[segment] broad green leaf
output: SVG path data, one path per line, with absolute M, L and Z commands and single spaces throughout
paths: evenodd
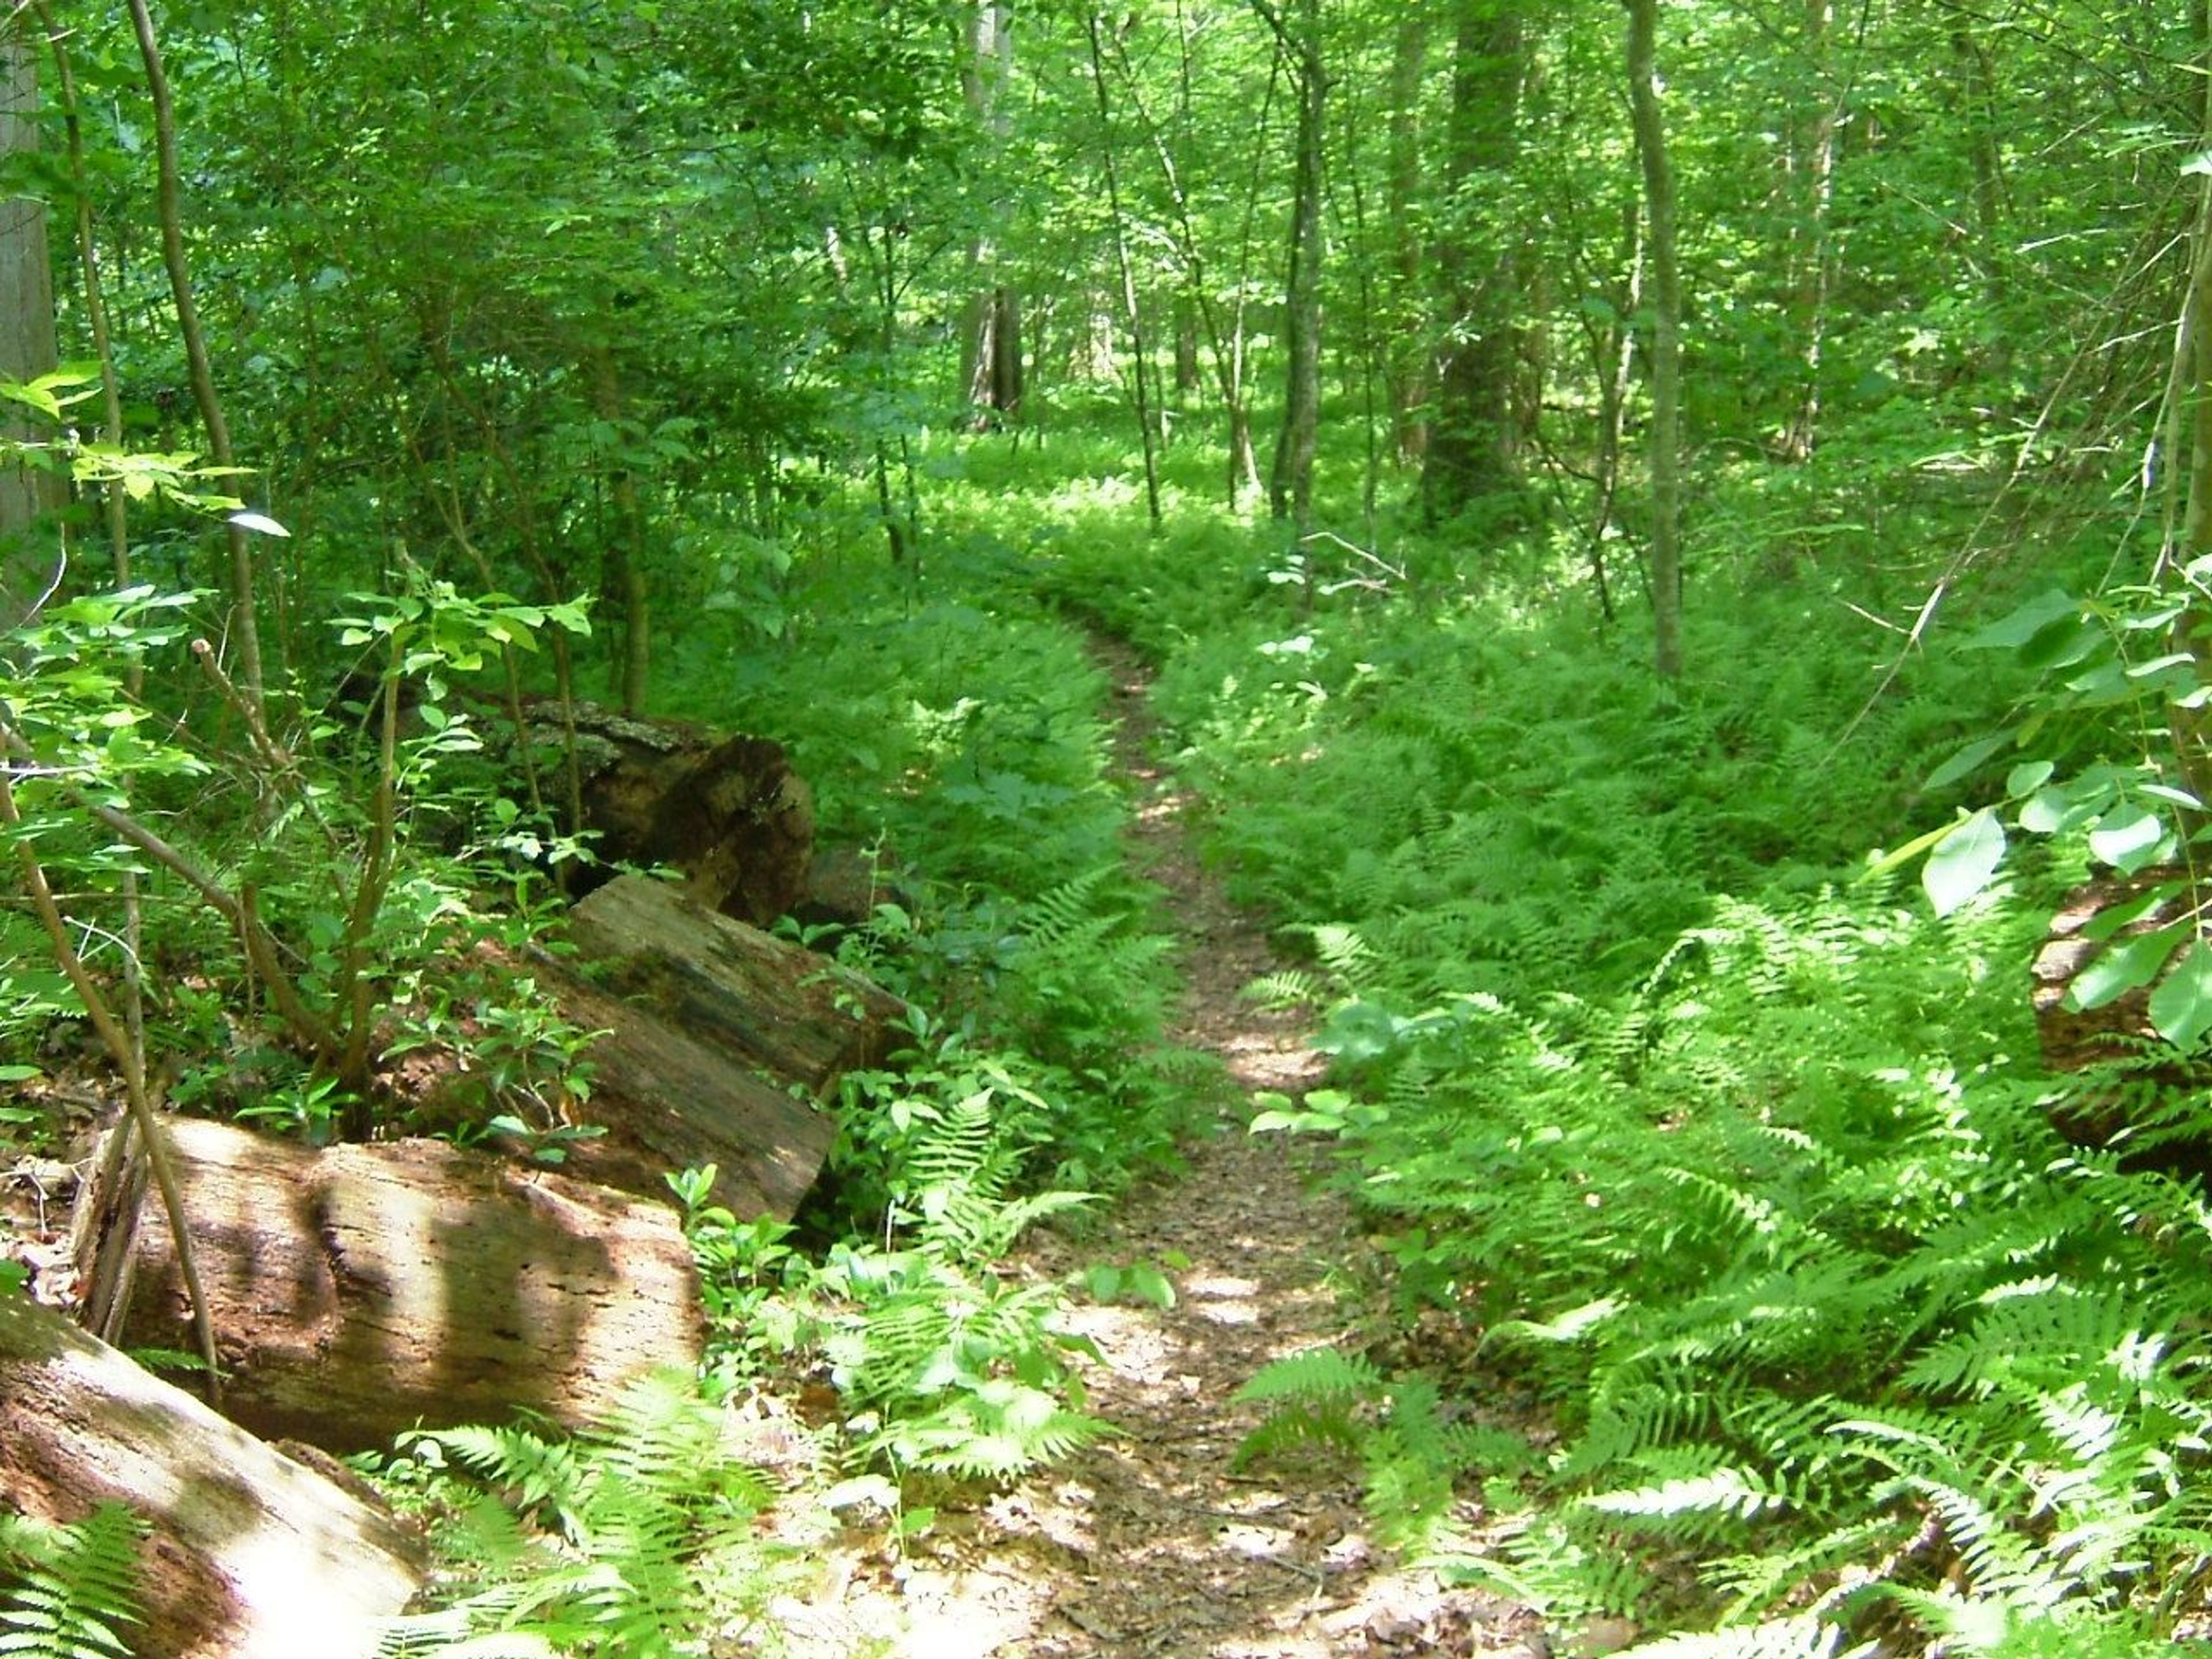
M 2169 975 L 2156 987 L 2149 1000 L 2149 1012 L 2154 1029 L 2169 1042 L 2184 1049 L 2193 1048 L 2212 1025 L 2212 947 L 2200 939 L 2193 940 Z
M 290 532 L 276 520 L 260 513 L 249 510 L 240 510 L 229 514 L 226 521 L 240 528 L 256 533 L 287 539 L 290 538 Z
M 2094 856 L 2130 875 L 2150 862 L 2167 840 L 2167 828 L 2160 815 L 2139 807 L 2123 806 L 2106 815 L 2089 835 L 2088 841 Z
M 2079 601 L 2062 590 L 2052 589 L 2026 602 L 2003 618 L 1984 627 L 1963 641 L 1963 649 L 2007 649 L 2022 647 L 2054 622 L 2065 617 L 2078 617 Z
M 2007 843 L 2004 830 L 1992 811 L 1985 808 L 1957 823 L 1933 849 L 1923 870 L 1923 884 L 1938 915 L 1949 915 L 1987 887 L 2003 857 Z
M 1942 789 L 1968 775 L 2003 745 L 2008 733 L 1971 742 L 1960 748 L 1927 777 L 1923 785 L 1924 790 L 1934 791 Z
M 2007 778 L 2006 793 L 2008 799 L 2016 799 L 2031 795 L 2047 783 L 2056 770 L 2054 763 L 2045 760 L 2038 760 L 2021 763 L 2011 769 Z
M 2081 931 L 2081 937 L 2090 941 L 2101 941 L 2113 937 L 2183 890 L 2185 884 L 2179 881 L 2160 882 L 2125 902 L 2100 911 Z
M 2155 979 L 2175 949 L 2191 936 L 2190 923 L 2174 922 L 2155 931 L 2124 939 L 2098 956 L 2076 976 L 2066 996 L 2067 1006 L 2076 1011 L 2089 1011 L 2104 1006 Z

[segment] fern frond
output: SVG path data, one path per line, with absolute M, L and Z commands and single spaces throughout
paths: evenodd
M 11 1516 L 0 1531 L 0 1571 L 12 1565 L 15 1582 L 0 1598 L 0 1653 L 31 1659 L 129 1659 L 132 1651 L 120 1628 L 141 1621 L 137 1601 L 138 1544 L 146 1528 L 127 1505 L 105 1502 L 77 1523 L 49 1527 Z
M 1380 1395 L 1383 1380 L 1379 1370 L 1364 1356 L 1327 1346 L 1307 1349 L 1268 1364 L 1241 1386 L 1231 1398 L 1241 1403 L 1296 1402 L 1308 1404 L 1333 1401 L 1375 1399 Z

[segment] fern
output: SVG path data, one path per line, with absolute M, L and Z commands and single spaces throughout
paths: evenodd
M 146 1528 L 125 1505 L 110 1503 L 96 1506 L 81 1522 L 48 1526 L 25 1517 L 0 1516 L 0 1654 L 37 1659 L 129 1659 L 131 1650 L 122 1628 L 141 1621 L 137 1594 L 139 1542 Z
M 722 1413 L 701 1399 L 690 1379 L 672 1374 L 643 1380 L 624 1394 L 606 1424 L 572 1440 L 551 1440 L 527 1429 L 420 1431 L 402 1443 L 406 1457 L 434 1469 L 451 1461 L 513 1504 L 468 1505 L 447 1532 L 456 1555 L 477 1563 L 481 1585 L 450 1609 L 395 1622 L 386 1636 L 382 1654 L 534 1655 L 558 1650 L 659 1659 L 696 1651 L 707 1635 L 763 1601 L 775 1581 L 769 1560 L 755 1540 L 752 1519 L 771 1496 L 766 1481 L 732 1455 Z

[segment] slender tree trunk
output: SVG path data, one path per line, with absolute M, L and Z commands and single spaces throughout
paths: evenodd
M 231 443 L 194 301 L 182 234 L 180 180 L 176 150 L 174 111 L 147 0 L 128 0 L 153 110 L 157 156 L 157 204 L 163 253 L 196 403 L 205 430 L 210 461 L 224 469 L 234 465 Z M 251 544 L 246 532 L 234 522 L 228 526 L 230 598 L 229 631 L 237 655 L 236 682 L 258 711 L 264 684 Z
M 1517 155 L 1516 127 L 1525 56 L 1521 10 L 1511 0 L 1459 0 L 1448 144 L 1448 190 L 1458 209 L 1458 224 L 1438 241 L 1437 258 L 1447 309 L 1434 417 L 1423 477 L 1425 513 L 1431 521 L 1452 517 L 1476 501 L 1510 489 L 1518 477 L 1513 412 L 1517 274 L 1510 213 L 1503 199 Z
M 45 204 L 36 198 L 27 197 L 0 202 L 0 378 L 27 382 L 52 372 L 58 363 Z M 0 155 L 33 154 L 39 149 L 37 50 L 28 35 L 28 20 L 19 16 L 0 43 L 0 64 L 4 64 L 4 85 L 0 85 Z M 17 544 L 42 573 L 57 562 L 58 544 L 23 548 L 19 543 L 40 514 L 61 505 L 67 496 L 63 478 L 52 470 L 18 462 L 0 471 L 0 536 Z M 55 443 L 58 431 L 10 418 L 4 433 L 11 440 L 42 447 Z
M 1285 300 L 1287 371 L 1285 407 L 1269 483 L 1270 507 L 1275 519 L 1290 520 L 1294 538 L 1302 541 L 1310 528 L 1313 475 L 1318 434 L 1322 318 L 1322 194 L 1326 101 L 1330 83 L 1321 51 L 1319 0 L 1302 0 L 1296 37 L 1280 32 L 1279 40 L 1289 56 L 1298 112 L 1294 149 L 1292 210 Z
M 622 647 L 618 672 L 618 693 L 623 712 L 634 717 L 643 713 L 649 678 L 650 639 L 648 592 L 641 562 L 645 539 L 645 520 L 632 468 L 617 456 L 611 462 L 606 482 L 612 507 L 612 532 L 605 538 L 603 592 L 609 608 L 621 618 Z M 603 343 L 592 348 L 588 365 L 594 410 L 599 420 L 615 430 L 617 444 L 626 443 L 627 407 L 612 351 Z
M 1665 678 L 1679 678 L 1682 669 L 1680 635 L 1681 579 L 1678 538 L 1680 293 L 1677 261 L 1674 193 L 1656 77 L 1656 0 L 1630 0 L 1626 58 L 1632 125 L 1644 178 L 1653 307 L 1652 388 L 1650 465 L 1652 505 L 1650 582 L 1655 627 L 1655 668 Z
M 2167 529 L 2161 562 L 2166 575 L 2212 552 L 2212 173 L 2199 178 L 2191 260 L 2166 404 L 2165 444 L 2168 462 Z M 2212 817 L 2212 713 L 2174 701 L 2168 703 L 2169 734 L 2181 781 L 2200 805 L 2191 816 L 2199 825 Z M 2173 623 L 2172 647 L 2192 656 L 2199 684 L 2212 684 L 2212 617 L 2191 603 Z M 2212 0 L 2195 9 L 2203 74 L 2212 76 Z M 2208 82 L 2200 106 L 2200 149 L 2212 149 L 2212 82 Z
M 1389 86 L 1387 206 L 1395 281 L 1390 314 L 1392 330 L 1401 343 L 1391 356 L 1390 396 L 1395 445 L 1401 462 L 1418 465 L 1425 454 L 1429 439 L 1427 409 L 1432 392 L 1430 352 L 1416 345 L 1423 307 L 1424 248 L 1416 214 L 1420 186 L 1420 98 L 1427 65 L 1429 21 L 1419 9 L 1409 9 L 1397 20 Z
M 993 238 L 982 234 L 970 246 L 970 264 L 979 289 L 969 302 L 963 343 L 963 382 L 966 400 L 975 410 L 976 428 L 983 430 L 1018 412 L 1024 390 L 1020 302 L 1013 287 L 992 276 L 999 259 Z M 962 62 L 962 86 L 969 112 L 994 147 L 1003 148 L 1012 129 L 1002 95 L 1012 67 L 1012 8 L 1004 0 L 973 0 Z
M 1804 0 L 1800 39 L 1808 83 L 1801 100 L 1790 161 L 1796 178 L 1795 227 L 1793 234 L 1794 293 L 1791 306 L 1802 375 L 1782 447 L 1784 459 L 1797 462 L 1809 459 L 1815 444 L 1821 403 L 1820 381 L 1834 258 L 1831 234 L 1839 109 L 1832 86 L 1831 63 L 1832 0 Z
M 1155 423 L 1151 407 L 1149 378 L 1150 358 L 1121 205 L 1110 106 L 1106 88 L 1105 68 L 1097 13 L 1091 11 L 1085 19 L 1097 106 L 1109 210 L 1125 316 L 1131 335 L 1134 408 L 1140 432 L 1149 519 L 1155 532 L 1163 525 Z

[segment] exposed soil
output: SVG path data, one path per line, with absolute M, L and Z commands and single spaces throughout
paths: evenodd
M 1548 1654 L 1541 1624 L 1525 1609 L 1400 1568 L 1366 1538 L 1354 1470 L 1334 1462 L 1240 1468 L 1236 1456 L 1259 1411 L 1233 1402 L 1238 1388 L 1270 1360 L 1320 1345 L 1344 1342 L 1351 1310 L 1337 1292 L 1358 1282 L 1366 1250 L 1345 1202 L 1317 1182 L 1318 1156 L 1301 1142 L 1244 1133 L 1251 1091 L 1301 1091 L 1318 1080 L 1322 1061 L 1305 1045 L 1300 1016 L 1265 1011 L 1241 994 L 1274 966 L 1261 926 L 1231 906 L 1184 843 L 1186 799 L 1150 759 L 1143 678 L 1128 659 L 1101 653 L 1115 678 L 1118 761 L 1136 796 L 1132 855 L 1169 893 L 1186 988 L 1172 1040 L 1220 1056 L 1247 1098 L 1225 1107 L 1218 1130 L 1189 1147 L 1186 1171 L 1125 1199 L 1102 1238 L 1037 1241 L 1016 1265 L 1022 1273 L 1057 1279 L 1088 1262 L 1149 1263 L 1166 1270 L 1178 1293 L 1173 1308 L 1092 1306 L 1080 1318 L 1106 1362 L 1091 1370 L 1089 1407 L 1121 1432 L 1066 1465 L 967 1514 L 946 1514 L 902 1559 L 848 1558 L 810 1609 L 794 1609 L 797 1631 L 905 1659 L 1076 1659 L 1084 1656 L 1289 1659 L 1346 1655 Z

